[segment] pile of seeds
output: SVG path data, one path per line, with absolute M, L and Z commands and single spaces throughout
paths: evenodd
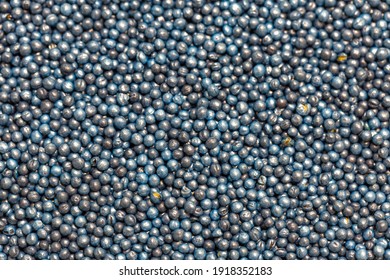
M 390 105 L 390 0 L 245 0 L 241 1 L 181 0 L 12 0 L 0 2 L 0 259 L 336 259 L 390 259 L 390 154 L 389 110 Z

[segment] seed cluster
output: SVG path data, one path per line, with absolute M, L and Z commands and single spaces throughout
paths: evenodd
M 0 2 L 0 259 L 336 259 L 390 259 L 390 154 L 389 108 L 390 103 L 390 1 L 378 0 L 245 0 L 241 1 L 181 0 L 13 0 Z

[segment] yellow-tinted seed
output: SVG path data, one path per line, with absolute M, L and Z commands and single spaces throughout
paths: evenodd
M 11 14 L 7 14 L 6 17 L 7 20 L 11 20 L 12 19 L 12 15 Z
M 300 103 L 300 105 L 299 103 L 297 109 L 299 113 L 305 115 L 309 113 L 310 108 L 308 104 L 304 103 Z
M 159 192 L 155 192 L 152 194 L 155 198 L 160 199 L 161 198 L 161 194 L 157 193 Z
M 284 147 L 285 146 L 290 146 L 292 143 L 292 139 L 289 137 L 288 137 L 284 139 L 282 143 Z
M 337 59 L 338 62 L 343 62 L 347 60 L 347 55 L 343 54 L 342 54 L 338 56 Z
M 306 114 L 309 110 L 309 108 L 308 104 L 302 104 L 303 109 Z
M 56 47 L 56 45 L 57 44 L 53 43 L 49 45 L 49 49 L 52 49 Z

